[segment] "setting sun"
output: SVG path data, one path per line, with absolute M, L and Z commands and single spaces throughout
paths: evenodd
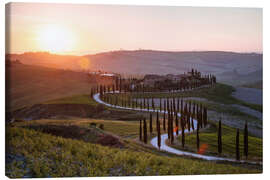
M 49 25 L 45 27 L 44 27 L 38 32 L 38 36 L 37 41 L 38 39 L 38 45 L 39 45 L 41 49 L 52 52 L 58 52 L 71 51 L 74 46 L 74 36 L 70 30 L 69 32 L 69 29 L 64 27 L 53 25 Z

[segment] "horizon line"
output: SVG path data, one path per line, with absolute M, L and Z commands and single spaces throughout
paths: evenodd
M 132 49 L 134 50 L 128 49 L 121 49 L 117 50 L 114 50 L 102 51 L 95 53 L 85 53 L 85 54 L 65 52 L 61 53 L 59 52 L 41 51 L 29 51 L 19 52 L 5 53 L 5 55 L 20 55 L 30 53 L 46 53 L 54 55 L 58 55 L 75 56 L 85 56 L 102 54 L 106 53 L 121 52 L 129 52 L 142 51 L 146 51 L 165 52 L 170 52 L 175 53 L 180 52 L 178 53 L 191 52 L 223 52 L 230 53 L 249 54 L 263 54 L 263 51 L 240 51 L 222 50 L 189 50 L 191 51 L 185 50 L 163 50 L 145 49 Z

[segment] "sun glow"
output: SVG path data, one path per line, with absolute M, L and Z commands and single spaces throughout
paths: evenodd
M 74 35 L 68 28 L 55 25 L 48 25 L 46 26 L 41 28 L 38 32 L 37 42 L 41 50 L 46 51 L 61 53 L 72 51 L 74 47 Z

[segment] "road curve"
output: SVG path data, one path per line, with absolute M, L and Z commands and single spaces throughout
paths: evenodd
M 184 151 L 171 147 L 166 144 L 166 139 L 168 139 L 168 137 L 167 133 L 161 135 L 161 143 L 160 150 L 161 150 L 178 155 L 184 155 L 193 157 L 206 160 L 213 161 L 224 161 L 237 162 L 253 164 L 260 164 L 262 163 L 249 161 L 241 160 L 239 161 L 235 159 L 230 158 L 226 158 L 214 156 L 211 156 L 200 154 L 189 152 Z M 100 95 L 101 94 L 97 93 L 93 95 L 93 99 L 97 102 L 101 104 L 103 104 L 109 107 L 114 107 L 114 108 L 139 111 L 152 112 L 156 112 L 155 110 L 149 109 L 132 108 L 128 107 L 116 106 L 105 102 L 100 99 Z M 158 149 L 159 149 L 157 143 L 157 136 L 153 138 L 152 138 L 150 142 L 152 146 L 153 146 Z M 194 125 L 196 128 L 197 124 L 197 120 L 194 119 Z M 162 111 L 158 111 L 161 113 L 164 113 L 163 109 Z M 186 128 L 185 133 L 189 131 Z M 178 113 L 179 118 L 180 117 L 180 113 Z M 176 134 L 174 131 L 174 136 L 176 136 Z M 181 134 L 181 131 L 179 131 L 179 134 Z M 164 112 L 167 113 L 167 111 Z

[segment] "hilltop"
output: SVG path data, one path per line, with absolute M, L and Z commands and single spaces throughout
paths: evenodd
M 262 80 L 262 61 L 263 55 L 255 53 L 242 53 L 218 51 L 200 51 L 178 52 L 143 50 L 137 50 L 135 51 L 114 51 L 82 56 L 60 55 L 45 53 L 34 53 L 14 54 L 8 55 L 13 59 L 19 59 L 23 64 L 37 65 L 49 67 L 79 71 L 85 70 L 85 66 L 82 67 L 82 62 L 87 64 L 88 70 L 99 70 L 111 72 L 115 72 L 125 74 L 171 74 L 187 72 L 192 68 L 198 69 L 200 72 L 215 74 L 220 82 L 223 82 L 234 85 L 241 85 Z M 237 78 L 237 82 L 233 81 Z

